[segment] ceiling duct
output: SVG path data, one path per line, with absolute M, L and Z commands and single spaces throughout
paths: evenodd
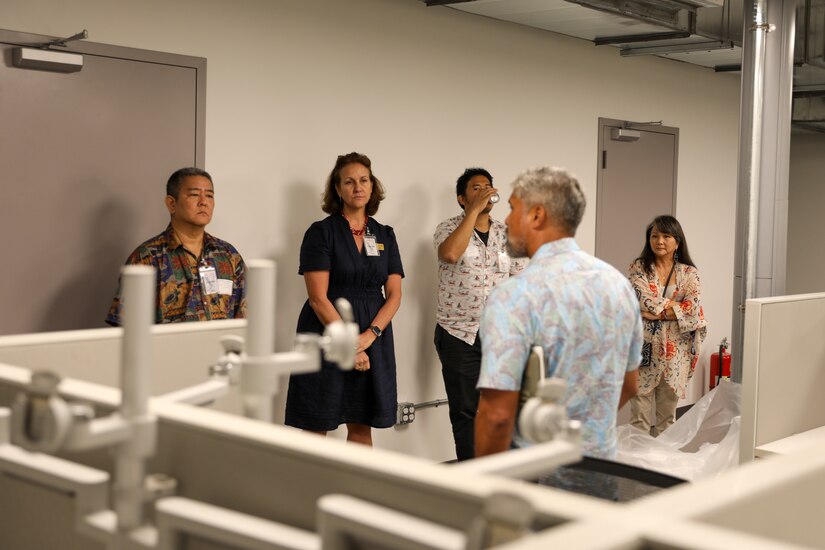
M 588 8 L 604 12 L 633 18 L 645 22 L 663 26 L 681 32 L 693 33 L 695 28 L 696 3 L 670 0 L 649 1 L 645 0 L 568 0 L 569 2 Z
M 622 56 L 653 55 L 727 72 L 741 71 L 741 62 L 744 20 L 744 0 L 424 0 L 427 5 L 445 5 L 457 10 L 546 30 L 587 40 L 596 45 L 615 47 Z M 825 92 L 825 0 L 799 0 L 797 11 L 797 35 L 794 51 L 794 95 Z
M 792 123 L 796 128 L 821 133 L 825 133 L 825 94 L 819 94 L 817 95 L 803 95 L 795 96 L 793 102 Z
M 714 68 L 725 67 L 738 63 L 741 56 L 743 21 L 743 2 L 740 0 L 724 2 L 706 2 L 701 6 L 693 6 L 691 11 L 692 19 L 691 35 L 687 37 L 677 37 L 668 41 L 661 40 L 654 43 L 625 43 L 620 50 L 620 56 L 655 55 L 672 58 L 679 61 L 696 62 L 698 58 L 705 58 L 705 62 L 695 63 Z
M 825 68 L 825 0 L 808 0 L 797 11 L 797 41 L 795 51 L 795 61 L 800 61 L 816 67 Z
M 492 18 L 517 23 L 587 40 L 599 46 L 606 45 L 617 47 L 623 55 L 657 55 L 713 68 L 721 66 L 727 67 L 740 64 L 743 14 L 743 0 L 483 0 L 466 1 L 445 0 L 424 0 L 429 5 L 447 5 L 451 8 Z

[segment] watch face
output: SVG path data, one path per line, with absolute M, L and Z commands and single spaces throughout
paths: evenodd
M 371 326 L 370 328 L 375 335 L 377 336 L 381 336 L 382 332 L 381 329 L 376 326 Z

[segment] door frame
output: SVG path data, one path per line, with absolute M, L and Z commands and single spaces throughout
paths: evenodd
M 119 46 L 77 40 L 68 43 L 67 46 L 54 50 L 80 54 L 84 54 L 143 62 L 190 68 L 195 70 L 196 92 L 196 100 L 195 155 L 195 167 L 205 168 L 205 131 L 206 109 L 206 58 Z M 0 29 L 0 43 L 17 46 L 35 47 L 62 37 L 51 36 Z M 9 52 L 4 60 L 8 67 L 12 65 Z
M 9 168 L 8 179 L 29 182 L 26 194 L 13 192 L 8 203 L 15 206 L 10 211 L 27 227 L 37 224 L 14 204 L 24 196 L 43 198 L 44 190 L 54 188 L 65 203 L 51 201 L 49 208 L 57 214 L 49 218 L 49 224 L 40 223 L 33 235 L 16 241 L 15 248 L 22 255 L 12 276 L 30 292 L 40 291 L 36 300 L 26 301 L 27 314 L 15 322 L 2 323 L 0 333 L 14 334 L 101 327 L 117 282 L 118 271 L 129 251 L 168 223 L 168 214 L 160 201 L 150 208 L 143 200 L 152 196 L 162 199 L 168 174 L 184 165 L 205 167 L 206 58 L 80 41 L 53 50 L 84 56 L 84 66 L 80 72 L 60 73 L 13 67 L 13 47 L 37 47 L 54 39 L 46 35 L 0 30 L 3 78 L 15 99 L 3 113 L 20 128 L 48 128 L 48 145 L 60 149 L 53 155 L 39 144 L 36 131 L 3 134 L 10 149 L 30 151 L 22 164 L 6 152 L 2 157 Z M 53 241 L 65 269 L 43 269 L 55 265 L 43 251 Z M 41 109 L 28 95 L 42 99 L 55 92 L 48 117 L 39 114 Z M 59 236 L 62 240 L 47 240 L 51 230 L 71 220 L 71 230 Z M 45 162 L 53 179 L 41 182 L 36 167 Z M 92 140 L 114 153 L 114 161 L 99 155 Z M 81 165 L 72 163 L 73 150 L 79 140 L 78 153 L 84 159 Z M 78 128 L 89 129 L 89 139 L 77 140 Z M 100 98 L 105 108 L 98 117 L 95 97 Z M 15 105 L 25 108 L 26 118 L 17 117 Z M 123 141 L 113 138 L 123 128 L 128 135 Z M 60 114 L 65 111 L 66 120 L 74 120 L 78 127 L 64 123 Z M 28 93 L 19 93 L 18 85 L 33 86 Z M 17 292 L 10 304 L 20 304 Z M 139 176 L 148 173 L 154 174 L 148 179 Z M 95 193 L 88 199 L 83 192 Z M 35 268 L 37 274 L 25 275 Z
M 605 150 L 604 129 L 608 127 L 620 127 L 664 134 L 674 135 L 674 143 L 673 184 L 671 211 L 675 217 L 677 201 L 678 175 L 679 129 L 658 124 L 640 123 L 618 119 L 599 117 L 598 122 L 597 176 L 596 213 L 594 253 L 599 258 L 599 237 L 603 210 L 606 206 L 601 199 L 603 195 L 603 154 Z

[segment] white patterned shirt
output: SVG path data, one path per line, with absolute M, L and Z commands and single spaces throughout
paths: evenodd
M 438 260 L 439 280 L 437 314 L 437 323 L 453 336 L 471 345 L 475 343 L 482 311 L 489 295 L 494 286 L 521 271 L 527 263 L 527 258 L 511 258 L 505 250 L 506 240 L 506 228 L 504 224 L 490 218 L 489 233 L 486 246 L 474 230 L 465 252 L 457 262 L 453 264 Z M 439 247 L 457 228 L 464 218 L 464 212 L 442 222 L 437 227 L 433 238 L 436 254 Z
M 582 421 L 582 450 L 585 455 L 601 458 L 613 458 L 616 447 L 616 416 L 625 374 L 637 368 L 640 362 L 643 339 L 639 303 L 628 280 L 613 267 L 581 250 L 571 237 L 544 244 L 534 255 L 528 267 L 518 276 L 498 286 L 491 295 L 481 320 L 482 366 L 477 387 L 509 391 L 520 391 L 524 369 L 532 346 L 539 345 L 544 349 L 547 376 L 561 377 L 567 382 L 567 389 L 563 399 L 569 418 Z M 527 443 L 516 432 L 513 443 L 522 447 Z

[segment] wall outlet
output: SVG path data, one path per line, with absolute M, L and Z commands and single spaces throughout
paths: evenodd
M 411 402 L 399 402 L 397 409 L 397 424 L 402 425 L 409 424 L 413 422 L 415 418 L 415 404 Z

